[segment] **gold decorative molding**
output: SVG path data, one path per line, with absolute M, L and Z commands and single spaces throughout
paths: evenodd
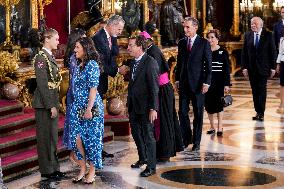
M 202 27 L 204 31 L 205 29 L 207 24 L 206 21 L 206 0 L 203 0 L 202 3 L 202 13 L 203 27 Z
M 38 4 L 37 0 L 30 0 L 30 4 L 31 16 L 31 22 L 32 28 L 38 29 Z
M 0 0 L 0 5 L 1 5 L 5 7 L 6 15 L 6 39 L 4 45 L 5 46 L 10 46 L 12 45 L 11 40 L 10 22 L 11 8 L 11 6 L 17 5 L 18 4 L 20 0 Z
M 196 18 L 197 16 L 196 10 L 197 4 L 196 0 L 191 0 L 190 4 L 191 12 L 190 10 L 191 16 L 192 17 Z
M 158 5 L 160 5 L 166 0 L 153 0 L 154 3 Z
M 143 24 L 147 23 L 149 20 L 149 11 L 148 4 L 148 0 L 144 0 L 143 5 L 144 14 L 143 17 L 144 17 Z
M 243 41 L 237 41 L 235 42 L 220 42 L 219 44 L 228 51 L 230 63 L 231 63 L 231 72 L 234 76 L 235 74 L 235 73 L 241 69 L 240 66 L 237 66 L 236 56 L 237 55 L 233 54 L 233 51 L 240 49 L 242 49 L 243 45 Z
M 40 18 L 44 18 L 44 14 L 43 11 L 44 13 L 44 8 L 45 6 L 50 4 L 52 1 L 53 0 L 38 0 L 38 4 L 40 13 Z
M 233 3 L 234 3 L 233 6 L 233 21 L 232 26 L 230 30 L 230 32 L 232 35 L 237 37 L 238 36 L 241 34 L 239 30 L 239 0 L 234 0 Z

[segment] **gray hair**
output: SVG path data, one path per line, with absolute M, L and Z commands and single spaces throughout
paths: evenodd
M 260 22 L 262 28 L 263 26 L 263 20 L 259 17 L 254 17 L 251 19 L 251 23 L 253 20 L 258 20 L 256 21 Z
M 196 18 L 192 17 L 185 17 L 184 19 L 184 23 L 186 21 L 191 21 L 193 26 L 199 27 L 197 26 L 199 26 L 199 22 Z
M 118 15 L 114 15 L 110 17 L 107 22 L 107 25 L 116 25 L 120 23 L 126 24 L 125 23 L 125 22 L 122 17 L 123 16 Z

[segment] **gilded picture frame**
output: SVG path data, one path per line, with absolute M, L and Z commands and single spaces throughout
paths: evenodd
M 115 12 L 114 7 L 115 0 L 102 0 L 101 3 L 101 11 L 103 14 L 104 15 L 109 14 L 113 14 Z

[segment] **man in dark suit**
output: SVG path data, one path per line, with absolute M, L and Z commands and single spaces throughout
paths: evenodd
M 103 72 L 100 74 L 99 81 L 98 91 L 103 100 L 103 95 L 107 92 L 108 88 L 108 76 L 115 77 L 118 72 L 123 73 L 124 73 L 124 70 L 125 66 L 118 68 L 116 61 L 116 57 L 119 53 L 119 48 L 117 44 L 117 36 L 120 35 L 123 29 L 125 23 L 122 17 L 118 15 L 113 15 L 113 16 L 109 18 L 105 27 L 101 29 L 94 35 L 93 39 L 96 49 L 100 55 L 100 58 L 103 69 Z M 109 154 L 104 151 L 103 152 L 103 157 L 113 157 L 113 154 Z
M 277 54 L 275 45 L 273 37 L 271 32 L 266 31 L 263 27 L 263 22 L 261 18 L 257 17 L 253 17 L 251 20 L 251 31 L 247 32 L 245 35 L 244 43 L 242 51 L 242 72 L 245 77 L 249 77 L 250 83 L 252 89 L 254 106 L 256 112 L 256 116 L 252 117 L 253 120 L 263 121 L 264 117 L 267 89 L 267 81 L 268 77 L 273 77 L 275 73 L 276 63 L 276 58 Z
M 107 92 L 108 88 L 108 76 L 115 77 L 117 73 L 122 71 L 124 67 L 118 68 L 116 61 L 116 58 L 119 53 L 119 48 L 117 42 L 117 36 L 120 35 L 123 30 L 124 26 L 124 21 L 122 17 L 118 15 L 113 15 L 113 16 L 109 18 L 105 27 L 101 29 L 94 35 L 93 39 L 96 49 L 100 55 L 100 59 L 103 67 L 103 71 L 100 76 L 99 81 L 98 91 L 103 99 L 103 95 Z
M 132 135 L 138 150 L 139 160 L 135 163 L 130 166 L 133 168 L 139 168 L 145 164 L 147 164 L 146 169 L 140 173 L 140 176 L 147 177 L 156 173 L 156 142 L 154 136 L 153 122 L 157 118 L 158 102 L 158 92 L 159 88 L 158 83 L 158 78 L 159 70 L 158 63 L 151 57 L 146 54 L 145 51 L 147 48 L 146 39 L 142 36 L 137 36 L 129 39 L 129 43 L 127 49 L 130 55 L 136 59 L 131 66 L 130 73 L 130 79 L 128 87 L 128 94 L 127 103 Z
M 283 35 L 284 25 L 284 6 L 282 6 L 280 10 L 280 12 L 281 20 L 280 20 L 274 24 L 273 30 L 274 36 L 275 44 L 278 50 L 279 46 L 280 39 Z
M 211 83 L 212 61 L 212 55 L 209 43 L 207 40 L 202 38 L 196 34 L 198 27 L 198 20 L 192 17 L 186 17 L 184 21 L 184 29 L 186 37 L 180 40 L 178 46 L 177 70 L 176 73 L 176 86 L 179 90 L 179 113 L 180 123 L 183 134 L 183 141 L 186 148 L 190 143 L 193 143 L 192 151 L 197 151 L 200 149 L 200 145 L 203 121 L 204 103 L 204 95 L 208 90 Z M 190 122 L 188 114 L 189 110 L 189 106 L 190 100 L 192 103 L 194 116 L 193 125 L 193 134 L 191 129 Z

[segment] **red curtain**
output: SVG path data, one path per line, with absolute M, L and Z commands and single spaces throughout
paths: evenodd
M 67 40 L 68 36 L 68 29 L 67 4 L 67 0 L 53 0 L 51 4 L 47 5 L 44 10 L 44 13 L 46 17 L 46 21 L 47 27 L 56 29 L 59 32 L 60 42 L 65 44 Z M 85 10 L 85 0 L 70 0 L 70 5 L 71 3 L 70 10 L 71 20 L 79 13 Z

